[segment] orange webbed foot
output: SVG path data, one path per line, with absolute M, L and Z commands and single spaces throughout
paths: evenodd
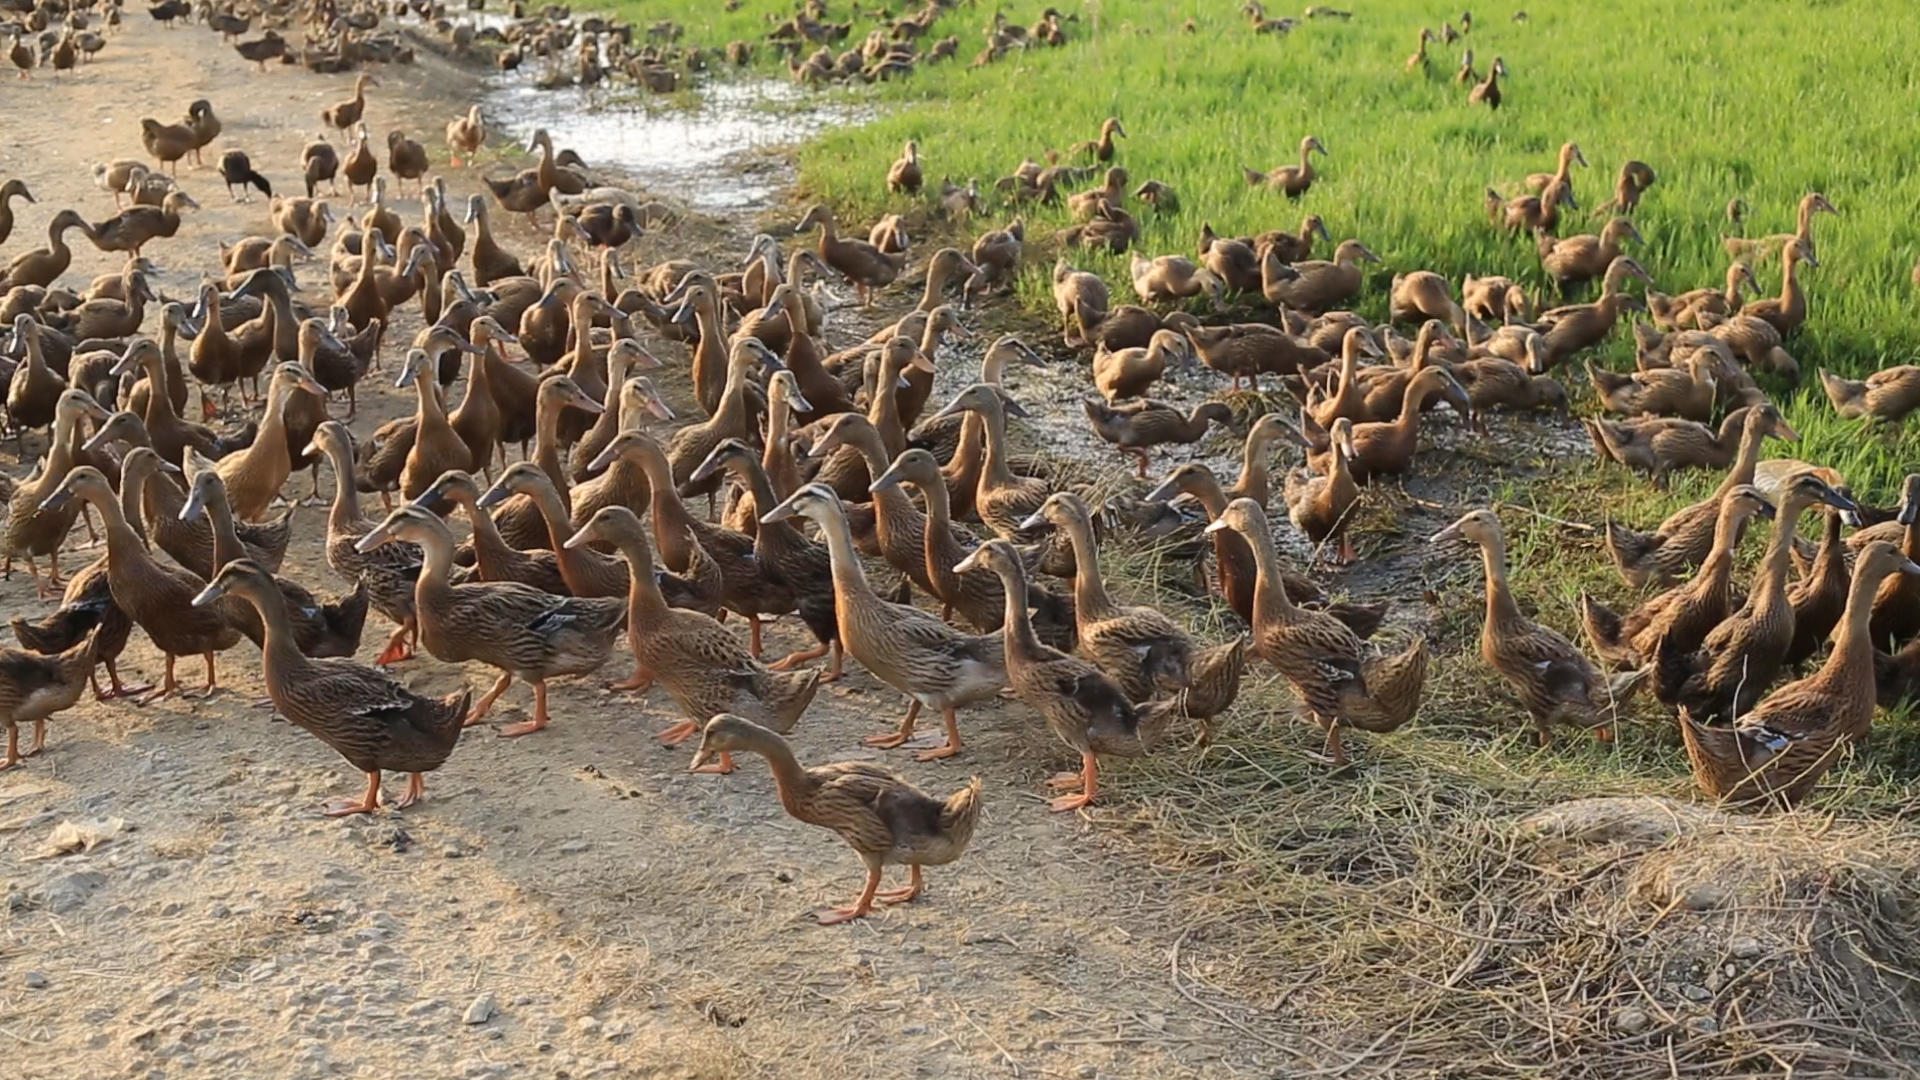
M 835 925 L 863 918 L 870 913 L 871 909 L 852 906 L 823 909 L 814 913 L 819 925 Z
M 499 729 L 497 733 L 499 737 L 512 738 L 527 735 L 544 729 L 548 726 L 549 720 L 543 716 L 529 720 L 507 725 Z
M 1080 809 L 1088 805 L 1092 801 L 1092 797 L 1082 792 L 1056 798 L 1049 801 L 1048 806 L 1051 812 L 1064 812 Z
M 1073 791 L 1084 789 L 1084 777 L 1080 771 L 1065 771 L 1057 773 L 1046 781 L 1046 786 L 1052 790 Z
M 926 762 L 948 758 L 956 756 L 962 749 L 961 745 L 949 742 L 938 747 L 917 753 L 915 757 L 917 761 Z
M 691 721 L 681 721 L 655 736 L 656 740 L 663 745 L 670 746 L 680 745 L 699 730 L 699 726 Z
M 884 749 L 896 748 L 904 744 L 910 736 L 897 731 L 866 736 L 862 740 L 862 744 L 866 746 Z

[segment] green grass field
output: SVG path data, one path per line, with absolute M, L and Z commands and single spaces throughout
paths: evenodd
M 1296 225 L 1305 210 L 1322 214 L 1336 239 L 1360 237 L 1385 259 L 1359 309 L 1382 318 L 1390 275 L 1424 267 L 1451 277 L 1504 272 L 1538 289 L 1544 286 L 1530 243 L 1497 235 L 1481 210 L 1487 186 L 1511 192 L 1528 172 L 1551 170 L 1559 143 L 1576 140 L 1593 166 L 1574 175 L 1584 206 L 1604 201 L 1622 160 L 1643 159 L 1660 175 L 1635 217 L 1648 245 L 1636 255 L 1669 293 L 1722 281 L 1727 200 L 1746 199 L 1750 233 L 1790 232 L 1799 195 L 1823 190 L 1843 213 L 1817 220 L 1822 266 L 1806 274 L 1812 317 L 1792 349 L 1810 378 L 1820 364 L 1855 373 L 1920 356 L 1920 308 L 1910 276 L 1920 245 L 1910 208 L 1920 201 L 1920 181 L 1906 165 L 1920 150 L 1908 96 L 1920 78 L 1920 22 L 1885 0 L 1763 5 L 1727 0 L 1681 5 L 1661 0 L 1541 7 L 1523 24 L 1509 21 L 1513 6 L 1476 10 L 1475 31 L 1456 47 L 1435 46 L 1427 75 L 1404 72 L 1419 27 L 1459 16 L 1453 8 L 1396 0 L 1366 4 L 1351 21 L 1312 19 L 1287 36 L 1253 35 L 1233 4 L 1108 0 L 1079 7 L 1068 48 L 1019 51 L 981 70 L 966 69 L 991 9 L 965 6 L 944 16 L 934 32 L 961 37 L 961 60 L 893 83 L 823 92 L 863 94 L 887 106 L 874 122 L 829 132 L 798 149 L 802 186 L 857 221 L 910 207 L 884 190 L 884 170 L 907 138 L 919 139 L 930 176 L 990 183 L 1025 158 L 1090 137 L 1106 115 L 1120 116 L 1130 133 L 1118 157 L 1134 177 L 1174 184 L 1183 208 L 1169 217 L 1142 211 L 1145 253 L 1190 252 L 1203 221 L 1225 234 Z M 1855 425 L 1835 423 L 1824 402 L 1793 395 L 1788 416 L 1807 438 L 1802 453 L 1849 467 L 1859 487 L 1877 497 L 1889 495 L 1918 443 L 1862 444 Z M 693 4 L 650 3 L 634 11 L 684 19 L 690 40 L 756 39 L 786 5 L 750 1 L 732 14 Z M 1287 163 L 1303 135 L 1318 134 L 1329 149 L 1320 180 L 1298 206 L 1244 183 L 1239 169 Z M 1481 70 L 1498 54 L 1511 72 L 1500 112 L 1469 107 L 1451 75 L 1469 44 Z M 1064 211 L 1024 207 L 1035 243 L 1065 223 Z M 1106 273 L 1125 295 L 1124 257 L 1080 255 L 1077 261 Z M 1047 306 L 1044 278 L 1031 272 L 1022 295 L 1037 310 Z M 1607 352 L 1621 364 L 1631 352 L 1623 335 Z M 1039 12 L 1002 6 L 1014 21 L 1031 21 Z M 1777 286 L 1777 263 L 1761 268 L 1765 288 Z M 852 43 L 874 24 L 856 17 Z M 1178 29 L 1191 16 L 1198 33 Z
M 1920 248 L 1913 92 L 1920 77 L 1920 19 L 1888 0 L 1539 3 L 1526 24 L 1509 21 L 1516 4 L 1474 9 L 1475 29 L 1460 45 L 1434 48 L 1426 75 L 1403 71 L 1420 26 L 1460 17 L 1460 7 L 1398 0 L 1357 1 L 1352 21 L 1311 20 L 1286 37 L 1253 35 L 1233 1 L 1099 0 L 1075 6 L 1068 48 L 1033 50 L 969 71 L 994 5 L 949 11 L 933 32 L 960 36 L 960 60 L 893 83 L 821 91 L 860 96 L 881 106 L 871 123 L 831 130 L 796 149 L 802 192 L 863 223 L 889 210 L 931 217 L 931 202 L 888 195 L 884 173 L 906 139 L 919 140 L 929 178 L 990 183 L 1026 158 L 1091 137 L 1108 114 L 1127 126 L 1119 157 L 1133 178 L 1173 184 L 1183 210 L 1163 217 L 1140 205 L 1144 254 L 1192 253 L 1203 221 L 1227 235 L 1296 225 L 1306 211 L 1322 214 L 1336 240 L 1357 236 L 1383 257 L 1357 308 L 1382 320 L 1393 273 L 1504 274 L 1545 290 L 1532 244 L 1496 233 L 1482 210 L 1486 187 L 1514 193 L 1527 173 L 1551 171 L 1560 142 L 1576 140 L 1593 166 L 1574 175 L 1585 208 L 1607 199 L 1621 161 L 1640 158 L 1660 176 L 1634 216 L 1647 245 L 1634 254 L 1668 293 L 1722 282 L 1728 200 L 1748 203 L 1747 235 L 1790 231 L 1800 195 L 1822 190 L 1841 212 L 1815 220 L 1821 266 L 1806 272 L 1809 324 L 1788 346 L 1807 375 L 1801 388 L 1769 385 L 1803 442 L 1769 449 L 1840 468 L 1865 500 L 1893 503 L 1902 474 L 1920 466 L 1920 440 L 1837 419 L 1813 376 L 1823 365 L 1852 375 L 1920 358 L 1920 289 L 1910 279 Z M 1162 870 L 1216 883 L 1196 922 L 1258 972 L 1223 972 L 1227 984 L 1257 986 L 1306 952 L 1324 957 L 1332 996 L 1306 991 L 1328 1018 L 1317 1030 L 1403 1028 L 1426 1049 L 1421 1075 L 1452 1075 L 1492 1045 L 1544 1075 L 1600 1075 L 1544 1062 L 1566 1045 L 1614 1055 L 1615 1075 L 1741 1075 L 1782 1065 L 1754 1048 L 1768 1037 L 1692 1039 L 1663 1054 L 1610 1038 L 1594 1010 L 1646 974 L 1646 960 L 1615 939 L 1600 953 L 1544 956 L 1501 938 L 1472 1002 L 1441 1005 L 1477 932 L 1478 904 L 1552 936 L 1580 891 L 1516 897 L 1544 880 L 1515 870 L 1512 834 L 1486 825 L 1579 795 L 1692 792 L 1677 733 L 1656 707 L 1613 745 L 1570 739 L 1536 750 L 1505 690 L 1475 653 L 1480 614 L 1477 564 L 1455 577 L 1434 622 L 1436 662 L 1419 722 L 1400 735 L 1368 742 L 1375 769 L 1338 781 L 1299 754 L 1304 732 L 1265 717 L 1280 699 L 1266 671 L 1211 752 L 1160 757 L 1125 770 L 1128 801 Z M 1592 522 L 1605 514 L 1644 528 L 1711 489 L 1719 477 L 1693 473 L 1664 493 L 1618 469 L 1561 459 L 1520 480 L 1499 469 L 1469 487 L 1538 513 L 1504 513 L 1522 605 L 1580 641 L 1573 601 L 1584 590 L 1633 603 L 1599 548 L 1538 515 Z M 1903 716 L 1881 717 L 1873 745 L 1830 775 L 1818 804 L 1860 829 L 1907 817 L 1919 801 L 1920 728 Z M 701 44 L 758 38 L 791 4 L 752 0 L 731 14 L 675 0 L 628 7 L 636 19 L 679 17 Z M 1029 268 L 1019 299 L 1052 324 L 1047 278 L 1064 209 L 988 209 L 988 221 L 1027 216 Z M 1320 179 L 1298 205 L 1244 183 L 1240 170 L 1285 164 L 1308 133 L 1326 143 Z M 1497 54 L 1510 71 L 1500 112 L 1470 107 L 1452 75 L 1469 44 L 1482 72 Z M 1118 301 L 1131 298 L 1124 258 L 1079 252 L 1073 261 L 1106 274 Z M 1584 1003 L 1544 1025 L 1513 1022 L 1514 1014 L 1544 1000 Z M 1117 556 L 1113 577 L 1152 580 L 1156 555 Z M 1625 324 L 1595 359 L 1632 365 Z M 1414 909 L 1447 926 L 1434 936 L 1393 920 Z M 1014 22 L 1031 23 L 1044 4 L 1000 5 Z M 1778 261 L 1758 267 L 1764 288 L 1778 288 Z M 1584 211 L 1563 232 L 1598 230 Z M 1822 988 L 1788 999 L 1833 1003 Z M 847 48 L 874 25 L 859 16 Z M 1783 843 L 1819 845 L 1813 829 Z M 1582 385 L 1575 411 L 1594 408 Z

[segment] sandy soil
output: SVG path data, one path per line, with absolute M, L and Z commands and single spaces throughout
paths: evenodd
M 991 705 L 965 714 L 969 753 L 940 765 L 888 759 L 931 790 L 952 790 L 975 771 L 987 777 L 987 820 L 960 864 L 933 872 L 925 900 L 848 927 L 818 928 L 807 914 L 856 890 L 859 864 L 835 837 L 787 819 L 758 760 L 728 778 L 685 776 L 686 750 L 659 748 L 649 736 L 674 719 L 664 699 L 613 698 L 590 679 L 555 684 L 553 729 L 517 742 L 470 731 L 418 809 L 337 822 L 316 815 L 321 799 L 358 792 L 360 778 L 316 740 L 247 706 L 258 689 L 256 653 L 245 643 L 222 657 L 224 696 L 143 708 L 87 702 L 53 721 L 49 752 L 0 777 L 0 1072 L 18 1077 L 511 1076 L 1268 1076 L 1280 1058 L 1172 987 L 1167 969 L 1180 909 L 1154 876 L 1103 851 L 1092 818 L 1044 813 L 1040 780 L 1069 762 L 1027 710 Z M 165 31 L 136 12 L 94 65 L 71 77 L 0 82 L 7 131 L 0 172 L 24 178 L 36 193 L 4 255 L 38 245 L 45 220 L 69 204 L 100 221 L 113 206 L 86 178 L 90 162 L 140 155 L 139 117 L 175 118 L 193 98 L 210 97 L 226 126 L 207 158 L 240 146 L 277 185 L 296 186 L 298 149 L 351 79 L 277 68 L 261 76 L 205 29 Z M 212 168 L 182 171 L 182 184 L 205 205 L 174 240 L 153 244 L 167 294 L 184 297 L 216 262 L 216 243 L 267 230 L 265 203 L 231 204 Z M 404 124 L 444 162 L 439 130 L 473 92 L 474 76 L 425 57 L 418 67 L 383 70 L 368 116 L 376 134 Z M 795 737 L 806 762 L 863 756 L 858 737 L 897 720 L 899 699 L 852 664 L 850 678 L 816 702 Z M 341 587 L 321 561 L 322 512 L 306 511 L 284 571 L 328 593 Z M 423 693 L 487 685 L 492 673 L 422 658 L 402 672 Z M 411 409 L 411 399 L 367 382 L 356 431 Z M 44 611 L 21 573 L 0 588 L 0 617 Z M 47 854 L 63 823 L 83 823 L 105 838 L 85 853 Z M 140 682 L 159 676 L 159 657 L 138 633 L 122 668 Z M 68 281 L 118 269 L 119 257 L 80 250 Z M 494 711 L 495 724 L 521 719 L 530 700 L 519 687 Z M 390 352 L 419 327 L 410 309 L 388 337 Z M 361 657 L 370 658 L 387 628 L 375 616 Z M 452 173 L 456 196 L 479 188 L 472 173 Z M 797 641 L 792 621 L 777 627 L 771 649 Z M 69 570 L 93 556 L 69 549 Z

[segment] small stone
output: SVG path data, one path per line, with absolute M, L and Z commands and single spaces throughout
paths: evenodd
M 44 989 L 50 985 L 49 979 L 44 973 L 37 971 L 27 971 L 24 976 L 24 985 L 31 989 Z
M 1757 958 L 1762 954 L 1762 946 L 1757 940 L 1751 937 L 1741 936 L 1733 939 L 1730 943 L 1729 950 L 1731 955 L 1737 959 L 1749 960 Z
M 1715 884 L 1703 883 L 1690 888 L 1682 898 L 1683 906 L 1692 911 L 1703 911 L 1716 909 L 1724 905 L 1727 899 L 1725 890 Z
M 1640 1009 L 1631 1007 L 1620 1010 L 1614 1017 L 1614 1026 L 1619 1030 L 1628 1034 L 1636 1034 L 1646 1030 L 1650 1024 L 1650 1017 L 1646 1012 Z
M 77 871 L 54 877 L 39 889 L 41 900 L 47 909 L 57 914 L 69 912 L 85 904 L 93 892 L 107 884 L 105 875 L 96 871 Z
M 899 1034 L 910 1036 L 924 1035 L 928 1029 L 926 1025 L 920 1024 L 913 1024 L 902 1027 Z
M 1078 1067 L 1075 1074 L 1081 1080 L 1094 1080 L 1098 1075 L 1098 1071 L 1097 1067 L 1091 1064 L 1085 1064 Z
M 532 997 L 527 995 L 519 995 L 513 999 L 512 1004 L 517 1007 L 522 1007 L 530 1005 L 533 1003 Z
M 1702 1016 L 1691 1021 L 1689 1026 L 1703 1034 L 1713 1034 L 1720 1030 L 1718 1021 L 1713 1016 Z
M 572 840 L 564 843 L 559 847 L 562 854 L 578 854 L 587 851 L 590 846 L 589 842 L 584 840 Z
M 225 903 L 215 903 L 210 908 L 208 913 L 211 918 L 220 919 L 225 919 L 231 917 L 231 910 Z
M 1681 988 L 1681 994 L 1693 1002 L 1703 1002 L 1709 1000 L 1714 996 L 1712 991 L 1705 987 L 1695 984 L 1684 984 Z
M 577 1030 L 585 1034 L 592 1034 L 598 1032 L 601 1027 L 601 1022 L 593 1016 L 582 1016 L 576 1023 Z
M 449 845 L 442 848 L 441 853 L 441 857 L 445 859 L 458 859 L 462 857 L 462 850 L 456 846 Z
M 471 1003 L 465 1012 L 463 1019 L 466 1025 L 477 1025 L 484 1024 L 492 1018 L 496 1010 L 496 1000 L 492 994 L 482 994 Z

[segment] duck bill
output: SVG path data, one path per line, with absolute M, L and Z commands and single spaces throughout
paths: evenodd
M 594 525 L 590 523 L 581 528 L 563 542 L 563 547 L 567 549 L 576 549 L 592 543 L 600 539 Z
M 704 739 L 701 746 L 697 749 L 688 769 L 689 772 L 698 772 L 707 764 L 718 757 L 718 752 L 709 748 Z
M 194 521 L 201 517 L 205 511 L 206 500 L 200 486 L 195 484 L 178 516 L 180 521 Z
M 1149 502 L 1169 502 L 1180 494 L 1176 478 L 1170 477 L 1150 491 L 1144 499 Z
M 498 484 L 495 484 L 479 496 L 476 505 L 481 508 L 492 508 L 506 501 L 514 493 Z
M 193 597 L 191 602 L 194 607 L 205 607 L 225 595 L 224 587 L 217 582 L 209 584 Z
M 1047 524 L 1047 520 L 1042 511 L 1037 511 L 1021 521 L 1019 527 L 1022 531 L 1037 529 Z
M 871 482 L 868 489 L 870 494 L 875 494 L 898 487 L 904 480 L 904 473 L 896 466 L 889 468 Z
M 589 468 L 596 471 L 603 470 L 609 467 L 620 455 L 617 444 L 610 444 L 596 455 L 589 464 Z
M 1221 517 L 1210 522 L 1204 527 L 1203 532 L 1208 534 L 1221 532 L 1231 527 L 1225 518 Z
M 64 487 L 54 491 L 41 501 L 38 508 L 38 512 L 57 512 L 67 505 L 74 497 L 74 493 Z
M 982 567 L 981 557 L 986 548 L 982 547 L 976 549 L 953 566 L 953 573 L 965 573 Z
M 1458 539 L 1462 535 L 1458 521 L 1434 534 L 1429 539 L 1429 543 L 1436 545 Z
M 368 552 L 396 539 L 392 530 L 387 524 L 383 523 L 372 530 L 355 543 L 355 550 L 362 553 Z
M 1775 423 L 1773 430 L 1775 437 L 1791 442 L 1798 442 L 1802 439 L 1799 434 L 1782 419 Z

